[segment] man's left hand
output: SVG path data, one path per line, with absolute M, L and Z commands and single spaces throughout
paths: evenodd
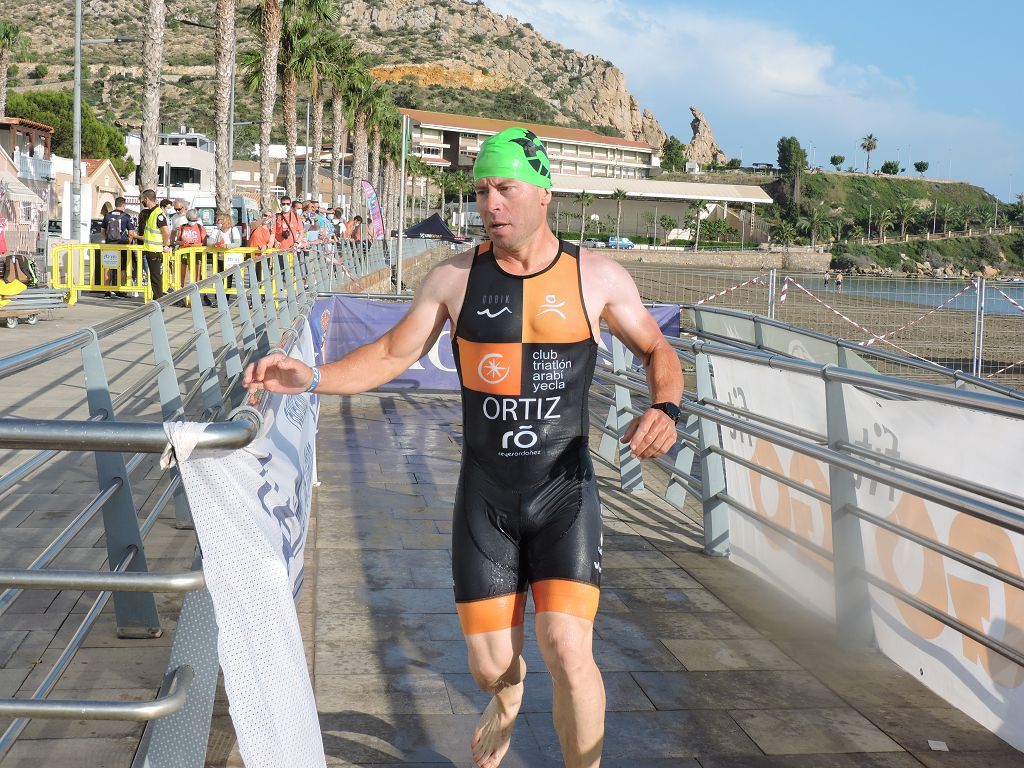
M 653 458 L 667 453 L 675 444 L 677 440 L 676 422 L 662 411 L 655 409 L 648 409 L 643 415 L 635 418 L 628 425 L 624 435 L 621 439 L 621 443 L 629 443 L 632 454 L 637 458 L 644 459 Z

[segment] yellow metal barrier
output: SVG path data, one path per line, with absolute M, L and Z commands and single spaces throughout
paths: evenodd
M 64 244 L 52 248 L 51 286 L 68 291 L 68 305 L 75 305 L 81 292 L 110 292 L 140 294 L 145 302 L 154 298 L 144 248 L 140 245 L 92 244 Z M 248 248 L 221 249 L 202 246 L 195 246 L 162 253 L 161 293 L 169 293 L 228 269 L 244 261 L 261 255 L 260 249 Z M 229 294 L 238 294 L 232 276 L 225 276 L 224 290 Z M 294 254 L 290 251 L 265 251 L 264 253 L 281 255 L 294 267 Z M 212 283 L 199 289 L 201 294 L 216 295 L 216 285 Z M 276 285 L 271 283 L 271 292 L 276 297 Z
M 149 273 L 144 264 L 143 248 L 138 245 L 94 244 L 64 244 L 53 247 L 51 258 L 51 287 L 68 290 L 68 305 L 74 305 L 80 292 L 113 292 L 130 293 L 141 292 L 145 300 L 152 298 L 152 292 L 145 277 Z
M 265 250 L 246 247 L 227 249 L 214 248 L 203 246 L 194 246 L 180 249 L 165 255 L 163 266 L 163 286 L 165 292 L 175 291 L 229 269 L 250 259 L 257 258 L 266 254 L 283 256 L 294 269 L 294 254 L 290 251 Z M 223 279 L 225 292 L 229 295 L 237 295 L 238 291 L 233 282 L 233 276 L 227 274 Z M 211 283 L 200 288 L 199 293 L 205 295 L 215 295 L 217 291 L 216 283 Z M 271 283 L 271 293 L 276 297 L 276 283 Z M 266 293 L 262 284 L 259 288 L 261 293 Z

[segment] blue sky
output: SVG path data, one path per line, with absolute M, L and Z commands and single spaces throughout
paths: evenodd
M 723 150 L 748 162 L 775 161 L 777 138 L 794 134 L 823 167 L 834 153 L 863 169 L 864 155 L 856 146 L 868 132 L 879 137 L 879 147 L 872 155 L 872 169 L 887 159 L 899 159 L 912 175 L 914 160 L 929 161 L 928 177 L 963 179 L 985 187 L 1001 199 L 1024 192 L 1024 158 L 1020 129 L 1024 123 L 1024 69 L 1018 49 L 1024 15 L 1024 4 L 983 0 L 971 3 L 862 0 L 857 3 L 795 1 L 778 3 L 735 0 L 727 4 L 658 0 L 484 0 L 491 9 L 533 24 L 538 31 L 566 46 L 609 59 L 624 71 L 631 92 L 656 114 L 665 130 L 688 142 L 691 104 L 704 111 Z

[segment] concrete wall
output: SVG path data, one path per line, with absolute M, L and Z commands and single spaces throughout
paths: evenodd
M 823 272 L 828 269 L 831 257 L 828 253 L 807 252 L 793 250 L 789 252 L 760 250 L 738 251 L 697 251 L 660 249 L 656 250 L 621 250 L 611 249 L 600 251 L 622 263 L 658 264 L 707 269 L 790 269 L 804 271 Z

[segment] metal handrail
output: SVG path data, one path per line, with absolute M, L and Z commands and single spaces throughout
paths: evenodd
M 931 361 L 915 359 L 884 350 L 864 346 L 856 342 L 831 336 L 820 332 L 802 328 L 765 316 L 725 307 L 698 306 L 693 304 L 682 304 L 681 308 L 742 319 L 784 330 L 835 345 L 840 348 L 875 357 L 888 362 L 916 368 L 947 376 L 955 382 L 965 382 L 1016 399 L 1024 399 L 1023 391 L 978 377 L 958 369 L 952 369 Z M 711 335 L 705 331 L 690 328 L 685 330 L 702 335 Z M 731 342 L 748 343 L 738 340 L 728 340 Z
M 690 351 L 693 355 L 704 354 L 713 357 L 717 356 L 761 365 L 774 369 L 816 376 L 826 381 L 833 381 L 868 388 L 876 391 L 907 395 L 916 399 L 928 400 L 1016 418 L 1024 418 L 1024 402 L 985 393 L 973 392 L 873 373 L 841 368 L 833 364 L 820 364 L 789 357 L 775 353 L 741 349 L 705 342 L 698 339 L 671 340 L 672 345 Z
M 176 713 L 185 705 L 194 674 L 191 666 L 183 665 L 175 669 L 165 687 L 166 691 L 154 700 L 131 702 L 87 700 L 45 699 L 0 699 L 0 717 L 13 717 L 59 719 L 108 720 L 141 722 L 159 719 Z
M 17 569 L 0 569 L 0 587 L 46 590 L 50 589 L 61 590 L 132 592 L 183 593 L 202 589 L 205 585 L 205 578 L 202 570 L 173 573 L 135 572 L 118 573 L 97 571 L 47 570 L 28 571 Z
M 806 442 L 783 433 L 756 426 L 747 421 L 722 414 L 712 408 L 684 401 L 683 410 L 713 421 L 829 464 L 881 482 L 889 486 L 954 509 L 990 523 L 1024 534 L 1024 516 L 971 498 L 938 485 L 901 474 L 856 457 L 822 446 Z
M 122 702 L 43 700 L 56 684 L 111 596 L 116 593 L 193 592 L 206 586 L 202 569 L 180 573 L 158 573 L 127 571 L 141 550 L 130 544 L 120 562 L 110 572 L 90 571 L 42 570 L 123 486 L 119 475 L 81 510 L 28 569 L 1 569 L 0 578 L 0 615 L 24 589 L 101 591 L 47 675 L 30 698 L 0 699 L 0 717 L 13 716 L 17 718 L 0 736 L 0 755 L 4 754 L 32 717 L 147 721 L 174 713 L 184 707 L 193 675 L 192 667 L 182 665 L 166 676 L 160 697 L 150 702 Z M 135 452 L 123 465 L 129 473 L 137 467 L 146 453 L 162 453 L 169 443 L 162 423 L 117 421 L 105 410 L 94 410 L 94 415 L 84 420 L 0 419 L 0 444 L 15 450 L 35 450 L 39 452 L 0 479 L 7 488 L 42 467 L 60 451 Z M 0 361 L 0 378 L 79 349 L 85 354 L 90 344 L 161 312 L 161 308 L 172 296 L 143 306 L 93 329 L 83 330 Z M 259 286 L 283 303 L 278 318 L 294 315 L 291 325 L 277 343 L 286 350 L 294 344 L 305 315 L 315 299 L 311 289 L 324 275 L 301 266 L 290 279 L 281 280 L 276 269 L 268 265 L 267 275 L 276 279 Z M 200 449 L 231 449 L 246 446 L 260 432 L 269 398 L 265 394 L 253 404 L 236 410 L 227 420 L 207 424 L 196 445 Z M 141 378 L 110 402 L 116 407 L 145 389 L 196 346 L 204 333 L 193 314 L 196 330 Z M 139 525 L 139 541 L 143 541 L 181 485 L 180 475 L 175 475 Z M 202 371 L 183 398 L 186 404 L 220 367 L 235 343 L 226 340 L 213 358 L 213 369 Z M 249 338 L 241 356 L 244 361 L 264 348 L 272 326 L 260 315 L 255 338 Z M 229 377 L 226 393 L 236 392 L 241 373 Z M 219 301 L 217 318 L 231 320 L 228 306 Z M 202 281 L 208 288 L 224 278 L 223 273 Z M 241 280 L 241 266 L 233 267 L 235 275 Z M 221 411 L 220 407 L 206 410 L 207 414 Z M 182 292 L 196 292 L 193 285 Z M 175 412 L 184 413 L 182 405 Z

